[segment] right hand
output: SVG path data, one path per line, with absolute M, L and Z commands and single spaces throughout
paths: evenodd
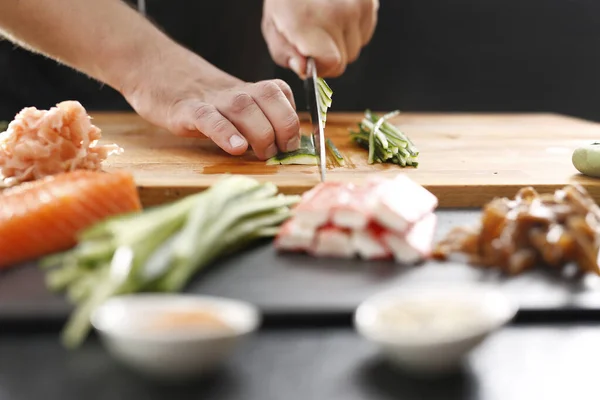
M 246 83 L 216 68 L 195 54 L 185 51 L 178 51 L 179 54 L 163 58 L 162 62 L 152 63 L 147 69 L 130 73 L 132 82 L 123 86 L 122 93 L 138 114 L 153 124 L 167 129 L 179 136 L 206 136 L 213 140 L 218 146 L 231 155 L 242 155 L 250 145 L 258 158 L 264 160 L 275 155 L 279 151 L 293 151 L 300 147 L 300 125 L 291 88 L 282 80 L 270 80 L 253 83 Z

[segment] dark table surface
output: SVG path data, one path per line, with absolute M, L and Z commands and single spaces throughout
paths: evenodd
M 491 337 L 470 356 L 462 369 L 451 375 L 430 380 L 416 379 L 390 366 L 379 357 L 375 348 L 348 329 L 312 330 L 280 330 L 260 332 L 243 344 L 219 371 L 196 382 L 182 386 L 160 386 L 135 375 L 112 360 L 94 338 L 77 351 L 69 352 L 61 348 L 54 333 L 24 335 L 4 332 L 0 337 L 0 400 L 109 400 L 133 399 L 154 400 L 198 399 L 211 400 L 437 400 L 564 400 L 568 399 L 589 400 L 600 398 L 596 364 L 600 356 L 600 325 L 592 326 L 527 326 L 509 327 Z
M 591 315 L 600 321 L 600 277 L 591 275 L 583 279 L 566 279 L 561 275 L 544 270 L 532 271 L 510 279 L 496 271 L 485 270 L 460 263 L 442 263 L 431 261 L 416 267 L 399 266 L 391 262 L 366 262 L 359 260 L 316 259 L 308 256 L 277 253 L 269 242 L 215 263 L 201 273 L 188 287 L 186 291 L 206 295 L 230 297 L 248 301 L 258 306 L 264 313 L 288 316 L 292 313 L 303 316 L 324 315 L 343 315 L 347 318 L 364 299 L 380 291 L 392 288 L 413 288 L 420 284 L 441 283 L 446 285 L 475 282 L 497 286 L 520 305 L 522 314 L 537 314 L 556 313 L 573 315 L 574 308 L 580 314 Z M 13 269 L 2 274 L 0 281 L 0 323 L 10 319 L 66 319 L 72 308 L 62 296 L 49 293 L 45 286 L 43 273 L 33 264 Z M 438 210 L 439 222 L 435 240 L 440 239 L 454 226 L 475 223 L 479 216 L 478 210 Z
M 473 353 L 462 370 L 450 376 L 428 381 L 415 379 L 390 367 L 376 356 L 376 349 L 356 335 L 348 318 L 329 319 L 343 309 L 349 313 L 365 296 L 390 286 L 430 281 L 485 280 L 480 271 L 466 266 L 444 266 L 431 264 L 418 270 L 397 271 L 391 275 L 372 274 L 364 264 L 335 268 L 332 264 L 300 257 L 276 258 L 266 245 L 219 263 L 190 286 L 191 291 L 250 300 L 269 312 L 278 311 L 278 324 L 266 324 L 261 331 L 239 349 L 220 371 L 196 383 L 180 387 L 163 387 L 143 379 L 117 365 L 93 336 L 79 351 L 67 352 L 59 343 L 58 330 L 69 310 L 61 296 L 49 295 L 44 289 L 42 277 L 34 266 L 10 271 L 0 279 L 0 400 L 55 399 L 59 400 L 166 399 L 320 400 L 457 399 L 505 400 L 600 399 L 595 362 L 600 358 L 600 293 L 591 287 L 539 273 L 497 282 L 505 291 L 531 306 L 538 304 L 550 309 L 576 303 L 598 312 L 584 319 L 593 325 L 582 325 L 582 315 L 571 312 L 570 324 L 557 324 L 556 315 L 550 314 L 538 319 L 517 319 L 517 323 L 492 337 Z M 472 222 L 478 217 L 474 211 L 441 211 L 438 237 L 452 225 Z M 292 322 L 287 311 L 304 310 L 304 318 Z M 11 315 L 29 323 L 10 322 Z

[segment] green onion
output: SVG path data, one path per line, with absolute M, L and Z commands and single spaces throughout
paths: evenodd
M 359 146 L 368 150 L 368 164 L 381 163 L 392 163 L 404 167 L 408 166 L 417 168 L 419 151 L 408 137 L 395 126 L 388 121 L 398 115 L 400 111 L 395 111 L 380 117 L 367 110 L 363 119 L 358 125 L 359 130 L 350 132 L 351 139 Z
M 290 206 L 299 201 L 299 196 L 286 196 L 279 194 L 276 186 L 270 183 L 262 183 L 244 176 L 228 176 L 203 192 L 186 197 L 176 202 L 136 213 L 112 218 L 97 224 L 83 233 L 77 246 L 71 251 L 46 258 L 42 263 L 46 274 L 47 285 L 54 291 L 64 291 L 76 307 L 62 333 L 63 342 L 66 347 L 73 348 L 79 346 L 85 339 L 90 330 L 90 317 L 94 310 L 106 300 L 116 295 L 150 291 L 162 291 L 169 292 L 182 290 L 197 272 L 219 257 L 241 249 L 257 240 L 276 235 L 278 228 L 291 214 Z

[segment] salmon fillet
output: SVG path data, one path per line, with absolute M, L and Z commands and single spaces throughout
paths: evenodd
M 141 210 L 141 204 L 135 183 L 131 174 L 125 172 L 107 173 L 93 171 L 80 170 L 59 174 L 4 190 L 0 195 L 0 269 L 25 261 L 32 260 L 56 252 L 67 250 L 76 244 L 78 233 L 103 219 L 116 215 Z

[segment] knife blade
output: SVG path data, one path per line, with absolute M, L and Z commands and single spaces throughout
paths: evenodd
M 321 108 L 322 106 L 318 96 L 319 92 L 317 78 L 318 78 L 316 65 L 313 58 L 308 58 L 307 63 L 307 76 L 304 83 L 307 98 L 308 112 L 309 110 L 312 127 L 312 136 L 315 147 L 320 175 L 321 182 L 325 182 L 326 164 L 326 154 L 324 130 L 323 122 L 321 118 L 322 112 Z

